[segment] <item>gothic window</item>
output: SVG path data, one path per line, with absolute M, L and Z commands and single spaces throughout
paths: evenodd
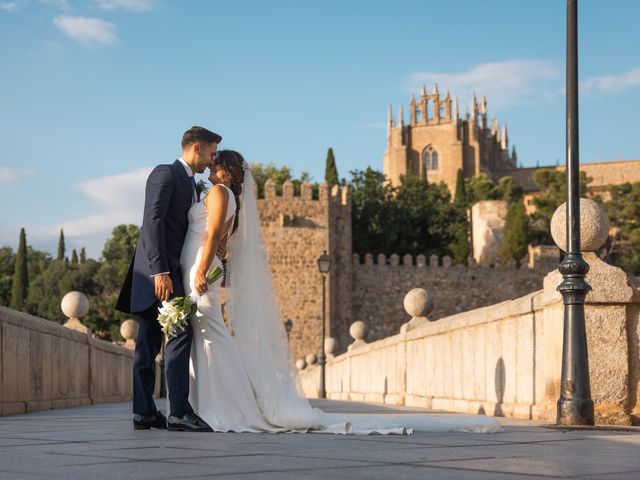
M 435 170 L 439 170 L 439 157 L 437 151 L 434 150 L 432 146 L 428 146 L 426 150 L 424 151 L 423 156 L 423 166 L 426 171 Z

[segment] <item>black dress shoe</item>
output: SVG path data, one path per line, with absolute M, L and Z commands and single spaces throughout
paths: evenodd
M 167 429 L 167 420 L 165 416 L 162 411 L 156 411 L 149 414 L 144 415 L 140 414 L 134 414 L 133 424 L 134 426 L 134 430 L 147 430 L 152 428 L 161 429 Z
M 181 431 L 204 432 L 213 432 L 212 428 L 197 415 L 194 413 L 187 413 L 181 418 L 170 415 L 168 418 L 167 427 L 169 431 Z

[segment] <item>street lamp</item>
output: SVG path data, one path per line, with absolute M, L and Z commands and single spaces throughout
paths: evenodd
M 578 99 L 578 46 L 577 23 L 577 0 L 567 0 L 566 93 L 566 188 L 567 195 L 566 236 L 566 254 L 558 268 L 564 279 L 558 288 L 563 297 L 564 307 L 563 350 L 560 395 L 557 405 L 557 425 L 594 425 L 594 407 L 590 391 L 588 360 L 584 307 L 586 294 L 591 288 L 585 279 L 589 266 L 584 260 L 580 252 L 580 220 Z
M 287 320 L 284 324 L 285 329 L 287 334 L 287 339 L 289 343 L 289 336 L 292 329 L 293 323 L 291 319 L 287 319 Z
M 317 259 L 318 269 L 322 276 L 323 281 L 322 286 L 322 323 L 321 354 L 319 360 L 321 371 L 319 394 L 319 398 L 326 398 L 325 377 L 325 366 L 326 360 L 325 349 L 325 345 L 326 307 L 326 278 L 331 266 L 331 259 L 327 254 L 326 249 L 321 256 Z

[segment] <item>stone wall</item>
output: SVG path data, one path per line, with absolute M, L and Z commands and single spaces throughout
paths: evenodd
M 368 341 L 376 340 L 395 334 L 407 319 L 402 304 L 404 295 L 412 288 L 419 287 L 427 290 L 434 301 L 434 310 L 429 314 L 429 318 L 434 320 L 462 312 L 516 298 L 541 288 L 545 271 L 537 269 L 508 267 L 503 268 L 451 266 L 451 260 L 448 256 L 441 259 L 433 256 L 427 265 L 424 257 L 420 256 L 415 260 L 410 256 L 405 256 L 401 265 L 398 256 L 387 257 L 380 255 L 374 264 L 372 256 L 367 256 L 361 265 L 357 253 L 354 257 L 354 282 L 352 312 L 352 321 L 362 320 L 367 324 L 369 332 Z M 339 351 L 344 351 L 350 341 L 347 327 L 339 331 L 337 336 Z
M 562 278 L 556 269 L 545 277 L 543 289 L 513 300 L 442 318 L 369 344 L 357 345 L 337 357 L 329 356 L 326 371 L 328 398 L 380 402 L 462 412 L 526 418 L 555 419 L 560 384 L 563 329 L 563 302 L 556 288 Z M 627 425 L 640 423 L 640 348 L 639 341 L 640 293 L 634 279 L 630 282 L 622 270 L 605 264 L 591 252 L 584 255 L 591 268 L 586 279 L 593 289 L 587 294 L 585 307 L 591 391 L 595 406 L 596 423 Z M 320 368 L 312 366 L 300 372 L 301 383 L 308 397 L 317 397 Z M 504 281 L 494 285 L 504 289 L 508 282 Z
M 544 274 L 556 266 L 528 269 L 451 266 L 451 258 L 430 260 L 428 267 L 423 257 L 401 259 L 396 255 L 362 258 L 352 255 L 351 198 L 347 188 L 320 186 L 318 199 L 312 199 L 312 188 L 310 184 L 301 184 L 301 195 L 295 195 L 293 183 L 287 181 L 283 186 L 282 195 L 277 195 L 274 183 L 269 180 L 265 185 L 265 198 L 258 200 L 262 235 L 272 271 L 283 321 L 290 319 L 294 325 L 290 334 L 290 344 L 295 358 L 303 358 L 310 353 L 320 354 L 322 323 L 322 277 L 318 271 L 316 260 L 326 250 L 332 259 L 332 268 L 327 280 L 327 335 L 337 339 L 339 351 L 344 351 L 349 342 L 349 327 L 355 320 L 364 320 L 370 328 L 370 339 L 382 338 L 396 331 L 404 317 L 401 306 L 402 295 L 412 287 L 424 287 L 433 293 L 437 306 L 432 315 L 437 318 L 517 297 L 541 287 Z M 497 284 L 501 284 L 500 290 L 492 287 Z
M 129 349 L 118 346 L 63 327 L 58 324 L 0 306 L 0 415 L 9 415 L 49 409 L 62 408 L 95 403 L 129 401 L 132 396 L 132 368 L 133 352 Z
M 327 334 L 335 334 L 334 330 L 350 322 L 349 299 L 351 232 L 350 203 L 346 189 L 335 187 L 331 192 L 325 184 L 320 187 L 318 200 L 313 199 L 311 184 L 302 184 L 300 196 L 295 196 L 292 182 L 285 182 L 281 196 L 276 195 L 275 186 L 270 180 L 265 183 L 265 198 L 258 201 L 263 240 L 270 263 L 283 320 L 290 319 L 293 323 L 290 339 L 294 356 L 299 357 L 320 349 L 322 321 L 322 277 L 318 270 L 316 260 L 325 250 L 331 253 L 333 262 L 331 275 L 327 282 Z

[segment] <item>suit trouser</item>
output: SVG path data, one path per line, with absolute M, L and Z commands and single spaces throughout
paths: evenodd
M 140 321 L 134 356 L 133 373 L 133 388 L 134 392 L 133 407 L 134 413 L 143 414 L 149 414 L 156 410 L 153 394 L 155 387 L 155 359 L 160 351 L 164 336 L 157 318 L 158 314 L 158 304 L 155 304 L 140 314 Z M 193 333 L 189 322 L 187 329 L 176 336 L 169 339 L 165 349 L 165 364 L 170 407 L 170 415 L 178 417 L 194 411 L 188 402 L 189 391 L 189 365 L 190 351 Z

